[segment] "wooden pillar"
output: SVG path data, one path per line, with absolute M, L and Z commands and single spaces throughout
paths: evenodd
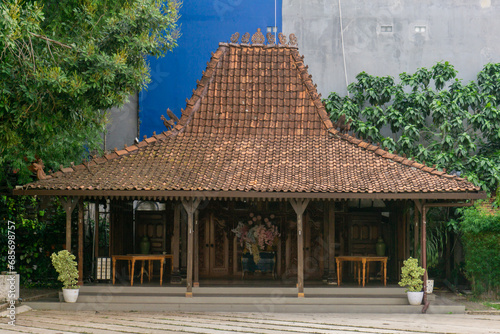
M 193 287 L 199 287 L 199 237 L 198 233 L 199 229 L 199 212 L 200 211 L 196 210 L 194 216 L 194 278 Z
M 415 202 L 414 222 L 414 246 L 413 257 L 417 259 L 417 254 L 419 247 L 419 230 L 420 230 L 419 226 L 419 222 L 420 218 L 419 216 L 421 212 L 421 208 L 417 202 Z M 420 262 L 421 264 L 421 260 L 419 257 Z
M 297 282 L 298 292 L 298 297 L 304 297 L 304 256 L 303 219 L 303 214 L 309 202 L 309 199 L 290 199 L 290 202 L 295 211 L 297 215 L 297 274 L 298 278 Z
M 330 284 L 334 284 L 336 277 L 335 244 L 335 202 L 328 202 L 328 219 L 329 223 L 328 244 L 328 254 L 329 252 L 328 265 L 329 269 L 328 282 Z
M 414 247 L 414 258 L 417 258 L 417 252 L 419 248 L 420 231 L 420 227 L 421 227 L 420 221 L 422 214 L 422 207 L 423 203 L 419 200 L 414 200 L 415 206 L 415 215 L 414 220 L 415 226 Z M 420 251 L 419 262 L 421 265 L 422 263 L 422 254 Z
M 95 213 L 94 220 L 95 224 L 94 229 L 94 240 L 95 244 L 94 253 L 95 258 L 98 258 L 99 256 L 99 201 L 96 201 L 95 204 Z
M 66 213 L 66 240 L 65 249 L 71 252 L 71 216 L 74 209 L 77 203 L 78 198 L 76 197 L 72 197 L 62 198 L 61 196 L 60 201 Z
M 329 262 L 329 258 L 330 254 L 329 249 L 329 215 L 328 213 L 330 201 L 324 199 L 323 204 L 323 241 L 322 239 L 323 245 L 323 258 L 324 268 L 323 277 L 323 281 L 327 281 L 329 284 L 329 269 L 330 271 Z
M 411 225 L 411 219 L 409 207 L 410 207 L 409 201 L 405 201 L 405 252 L 405 258 L 409 258 L 411 255 L 410 249 L 411 241 L 410 229 Z M 381 234 L 382 236 L 382 232 L 381 230 Z
M 428 276 L 427 269 L 427 265 L 426 242 L 426 218 L 427 208 L 424 204 L 422 207 L 422 213 L 421 236 L 421 245 L 422 249 L 421 250 L 422 266 L 424 269 L 423 287 L 424 295 L 423 300 L 424 306 L 421 313 L 425 313 L 429 305 L 427 298 L 427 282 Z
M 79 276 L 78 285 L 83 285 L 83 267 L 84 257 L 83 252 L 84 244 L 83 246 L 84 240 L 84 221 L 83 212 L 84 210 L 83 199 L 80 198 L 78 201 L 78 268 Z
M 187 255 L 187 262 L 186 293 L 186 297 L 192 297 L 193 275 L 193 265 L 194 227 L 194 213 L 200 202 L 200 199 L 196 198 L 193 198 L 188 200 L 182 200 L 182 203 L 187 214 L 188 221 L 187 232 L 188 236 Z
M 174 210 L 174 217 L 173 234 L 171 242 L 171 249 L 173 256 L 173 268 L 174 266 L 173 272 L 171 276 L 171 283 L 181 283 L 180 270 L 180 224 L 181 206 L 175 203 Z

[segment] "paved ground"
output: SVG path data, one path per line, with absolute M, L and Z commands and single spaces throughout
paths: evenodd
M 347 333 L 351 334 L 376 333 L 432 333 L 444 333 L 483 334 L 500 333 L 500 315 L 394 315 L 372 314 L 287 314 L 239 313 L 152 313 L 130 312 L 87 312 L 37 311 L 32 310 L 18 315 L 15 327 L 8 325 L 8 319 L 4 318 L 0 319 L 0 333 L 100 333 L 104 334 L 119 333 L 269 333 Z

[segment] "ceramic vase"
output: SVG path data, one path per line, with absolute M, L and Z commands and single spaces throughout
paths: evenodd
M 377 256 L 385 256 L 385 254 L 386 246 L 382 237 L 379 237 L 377 242 L 376 245 L 376 252 Z
M 141 241 L 139 246 L 140 246 L 141 255 L 142 254 L 149 254 L 150 250 L 150 242 L 147 236 L 144 236 Z

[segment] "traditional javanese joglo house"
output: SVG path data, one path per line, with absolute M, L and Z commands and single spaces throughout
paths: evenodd
M 420 257 L 422 266 L 426 267 L 425 242 L 426 211 L 433 206 L 464 206 L 486 195 L 478 188 L 464 179 L 422 164 L 356 137 L 348 132 L 345 125 L 330 120 L 297 46 L 297 37 L 280 34 L 278 42 L 268 33 L 267 40 L 259 30 L 253 36 L 233 34 L 230 43 L 219 43 L 179 119 L 169 110 L 159 133 L 132 145 L 76 166 L 62 169 L 51 175 L 16 190 L 16 195 L 58 196 L 64 204 L 68 214 L 66 247 L 71 249 L 71 213 L 76 204 L 108 203 L 111 213 L 109 254 L 92 253 L 115 259 L 114 282 L 105 286 L 110 289 L 119 285 L 122 293 L 141 285 L 141 256 L 146 256 L 145 272 L 153 274 L 153 280 L 144 282 L 142 289 L 150 289 L 149 302 L 155 298 L 151 293 L 163 296 L 163 303 L 173 305 L 174 301 L 168 299 L 168 291 L 189 301 L 185 310 L 201 310 L 192 304 L 217 283 L 226 293 L 227 310 L 238 310 L 236 296 L 250 293 L 257 302 L 266 288 L 279 289 L 287 298 L 282 310 L 307 310 L 301 301 L 312 301 L 327 311 L 332 304 L 343 304 L 335 293 L 352 287 L 357 293 L 383 295 L 393 287 L 406 297 L 397 283 L 403 261 L 410 256 Z M 84 253 L 83 210 L 79 210 L 77 259 L 82 278 Z M 153 260 L 153 268 L 148 272 L 148 260 Z

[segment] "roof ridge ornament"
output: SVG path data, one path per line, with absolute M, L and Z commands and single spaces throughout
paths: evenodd
M 231 43 L 238 43 L 239 37 L 240 36 L 238 32 L 235 32 L 231 37 Z
M 269 45 L 274 46 L 275 44 L 275 35 L 273 33 L 269 32 L 266 35 L 268 42 Z
M 36 174 L 38 180 L 43 180 L 47 178 L 47 176 L 44 171 L 44 164 L 41 158 L 37 157 L 36 161 L 32 162 L 29 168 L 30 170 L 31 171 Z
M 279 43 L 280 46 L 285 46 L 287 44 L 287 40 L 286 35 L 284 35 L 281 31 L 278 35 Z
M 241 42 L 243 44 L 248 44 L 250 39 L 250 35 L 247 31 L 242 37 Z
M 257 32 L 252 36 L 252 44 L 263 44 L 265 43 L 265 39 L 263 34 L 262 33 L 260 28 L 257 28 Z
M 250 37 L 250 33 L 247 32 L 241 36 L 241 44 L 250 45 L 250 41 L 252 45 L 265 45 L 266 39 L 267 37 L 267 45 L 274 46 L 278 45 L 284 47 L 298 47 L 298 40 L 295 34 L 289 34 L 289 41 L 287 44 L 287 36 L 281 32 L 278 35 L 279 44 L 276 41 L 276 36 L 271 32 L 267 32 L 266 36 L 264 36 L 260 28 L 257 28 L 257 32 Z M 239 32 L 235 32 L 235 33 L 231 35 L 230 43 L 237 44 L 240 36 Z
M 161 120 L 163 121 L 164 125 L 167 129 L 168 130 L 172 130 L 179 121 L 179 118 L 168 108 L 166 112 L 169 119 L 167 119 L 163 116 L 165 115 L 161 115 Z

